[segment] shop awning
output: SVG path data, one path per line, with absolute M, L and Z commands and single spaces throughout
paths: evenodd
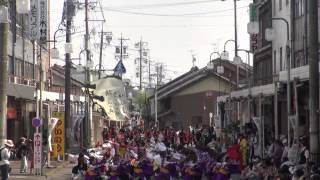
M 252 97 L 256 97 L 260 95 L 261 94 L 267 96 L 269 96 L 274 95 L 275 91 L 275 85 L 273 84 L 269 84 L 265 85 L 252 87 L 251 89 L 244 89 L 236 91 L 231 92 L 231 94 L 217 97 L 217 102 L 224 102 L 229 98 L 233 99 L 234 98 L 238 99 L 239 98 L 245 98 L 249 97 L 249 94 Z

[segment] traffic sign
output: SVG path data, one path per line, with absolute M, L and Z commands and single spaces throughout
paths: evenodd
M 37 118 L 33 118 L 32 121 L 32 126 L 36 128 L 36 127 L 40 127 L 41 125 L 41 119 Z
M 126 69 L 122 61 L 123 60 L 120 60 L 114 69 L 114 72 L 121 74 L 122 74 L 126 73 Z
M 42 156 L 41 158 L 42 154 L 41 155 L 42 151 L 42 134 L 37 132 L 38 133 L 34 133 L 34 166 L 36 174 L 37 175 L 41 175 L 41 168 Z

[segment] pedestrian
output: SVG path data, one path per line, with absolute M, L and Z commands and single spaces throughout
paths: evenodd
M 20 173 L 26 173 L 27 171 L 28 165 L 27 158 L 28 154 L 28 150 L 27 139 L 25 137 L 21 137 L 20 140 L 20 144 L 18 148 L 18 159 L 19 157 L 21 161 L 20 168 Z
M 283 151 L 281 161 L 284 162 L 287 158 L 288 160 L 288 155 L 289 147 L 288 142 L 286 138 L 283 138 L 282 141 L 283 147 Z
M 33 147 L 33 143 L 32 139 L 28 139 L 28 144 L 27 142 L 28 146 L 28 150 L 29 154 L 28 159 L 30 159 L 30 174 L 34 173 L 33 172 L 34 166 L 34 158 Z
M 241 135 L 240 138 L 240 144 L 239 142 L 240 147 L 240 151 L 242 159 L 242 162 L 244 167 L 247 166 L 248 158 L 248 150 L 249 152 L 248 142 L 245 135 Z
M 88 164 L 87 164 L 83 153 L 79 153 L 78 159 L 78 163 L 74 168 L 73 166 L 72 172 L 75 176 L 76 175 L 80 172 L 83 172 L 87 170 L 88 168 Z
M 306 164 L 309 162 L 309 151 L 306 146 L 305 140 L 303 139 L 304 140 L 300 140 L 299 145 L 299 159 L 298 163 L 301 164 L 305 165 Z
M 272 159 L 274 164 L 277 168 L 279 168 L 281 164 L 281 160 L 283 153 L 283 147 L 282 143 L 278 140 L 276 140 L 274 144 L 272 155 Z
M 289 148 L 288 153 L 288 157 L 289 161 L 296 165 L 297 163 L 298 165 L 299 159 L 299 145 L 298 140 L 295 139 L 293 142 L 292 146 Z
M 3 145 L 1 145 L 0 152 L 0 166 L 1 176 L 2 180 L 7 180 L 9 176 L 10 170 L 10 163 L 9 161 L 11 149 L 14 147 L 12 140 L 5 140 Z

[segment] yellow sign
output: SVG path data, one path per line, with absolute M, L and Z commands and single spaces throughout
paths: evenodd
M 54 153 L 57 157 L 59 154 L 62 158 L 64 156 L 65 148 L 64 146 L 65 142 L 65 134 L 64 117 L 64 112 L 53 112 L 52 117 L 59 119 L 53 131 L 53 144 L 56 144 L 55 151 L 58 153 Z

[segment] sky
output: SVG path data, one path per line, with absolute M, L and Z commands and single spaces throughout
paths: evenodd
M 159 62 L 164 63 L 166 79 L 169 80 L 182 74 L 188 71 L 192 68 L 192 54 L 196 59 L 195 65 L 199 67 L 204 67 L 208 63 L 211 52 L 216 51 L 222 52 L 223 48 L 224 42 L 230 39 L 234 39 L 234 21 L 233 0 L 133 0 L 101 0 L 103 14 L 106 20 L 104 24 L 104 31 L 110 31 L 114 35 L 110 46 L 105 47 L 103 51 L 103 66 L 107 69 L 113 69 L 118 61 L 114 57 L 115 46 L 120 44 L 118 39 L 122 36 L 126 39 L 125 43 L 129 49 L 129 58 L 124 60 L 127 71 L 124 77 L 137 81 L 136 74 L 136 65 L 134 65 L 134 59 L 138 57 L 138 53 L 133 44 L 141 40 L 148 43 L 149 54 L 150 58 L 153 62 Z M 248 10 L 248 6 L 251 0 L 243 0 L 237 1 L 238 29 L 238 47 L 242 49 L 249 49 L 249 36 L 247 33 L 247 24 L 249 20 Z M 74 31 L 78 32 L 72 36 L 72 41 L 75 49 L 72 57 L 77 58 L 81 48 L 85 47 L 83 42 L 84 28 L 84 9 L 79 9 L 74 18 Z M 101 22 L 89 21 L 90 33 L 90 39 L 91 49 L 95 63 L 98 64 L 99 54 L 98 45 L 100 41 Z M 51 10 L 50 14 L 51 22 L 51 36 L 57 28 L 60 22 L 64 0 L 51 0 Z M 94 9 L 90 10 L 89 19 L 103 19 L 99 6 Z M 61 48 L 61 54 L 63 54 L 63 41 L 65 41 L 63 34 L 57 34 L 58 40 L 57 47 Z M 230 53 L 230 60 L 234 55 L 234 44 L 231 42 L 227 44 L 226 50 Z M 238 52 L 242 59 L 246 62 L 246 53 Z M 56 63 L 63 64 L 64 62 L 60 60 Z M 78 64 L 78 59 L 73 63 Z

